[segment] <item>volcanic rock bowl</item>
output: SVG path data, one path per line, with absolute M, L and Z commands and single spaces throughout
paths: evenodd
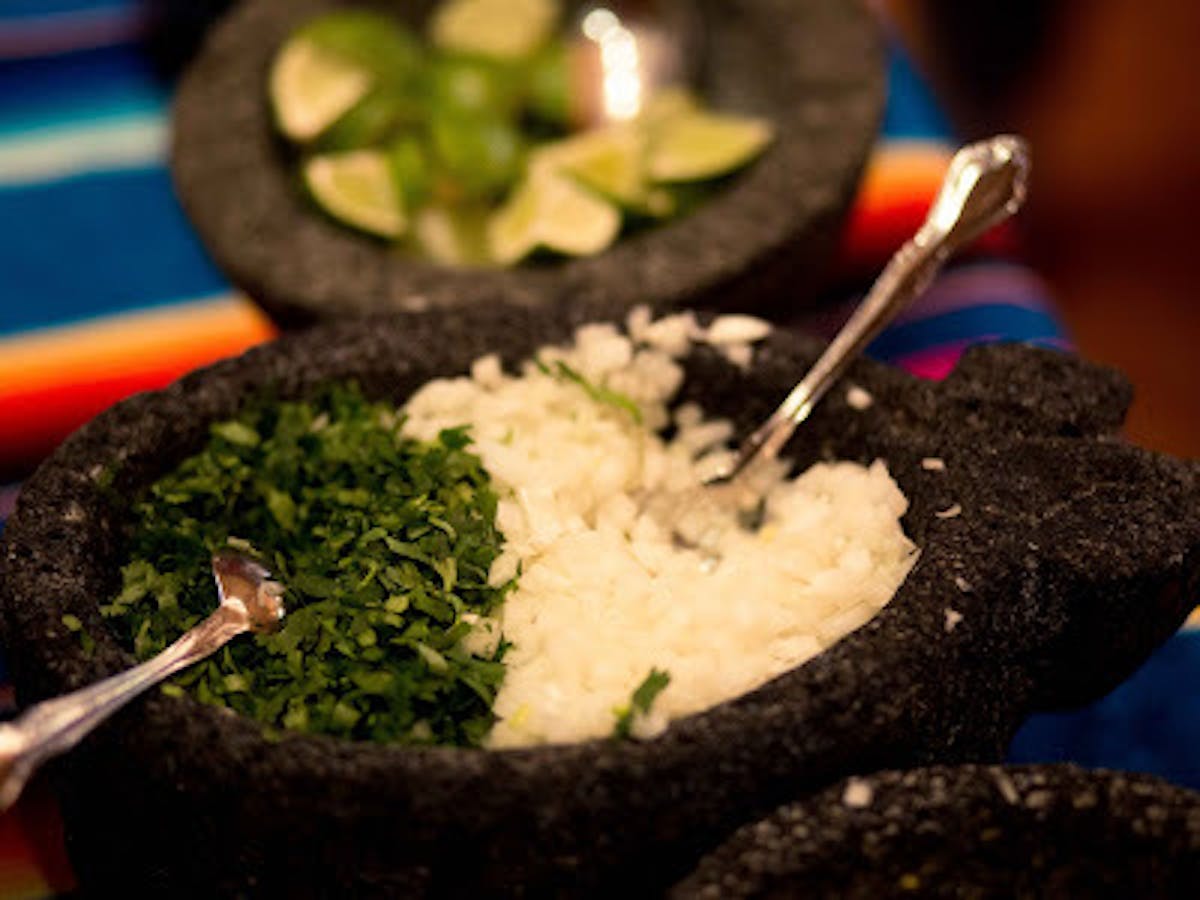
M 547 308 L 604 296 L 626 305 L 763 307 L 770 298 L 786 297 L 790 308 L 814 295 L 877 128 L 884 98 L 883 62 L 876 28 L 864 4 L 842 0 L 739 0 L 699 5 L 709 24 L 703 91 L 714 107 L 770 117 L 778 132 L 773 146 L 732 184 L 687 217 L 622 239 L 600 256 L 498 270 L 453 268 L 404 258 L 388 246 L 329 222 L 300 193 L 292 159 L 272 128 L 265 83 L 273 54 L 298 24 L 323 11 L 346 5 L 346 0 L 246 0 L 218 25 L 184 78 L 175 101 L 172 171 L 183 206 L 218 266 L 286 327 L 345 315 L 470 304 L 501 304 Z M 373 4 L 421 23 L 433 0 L 391 3 Z
M 1145 775 L 1083 770 L 1069 764 L 1020 767 L 981 766 L 941 767 L 852 778 L 801 802 L 785 806 L 761 822 L 743 828 L 700 864 L 692 875 L 669 893 L 672 900 L 806 896 L 872 899 L 895 896 L 998 898 L 1050 897 L 1091 898 L 1128 897 L 1192 898 L 1200 881 L 1200 794 Z
M 741 698 L 674 723 L 661 738 L 645 743 L 608 741 L 499 752 L 388 747 L 298 735 L 271 742 L 252 721 L 156 691 L 130 707 L 52 767 L 73 863 L 84 886 L 120 891 L 134 885 L 187 894 L 219 891 L 289 896 L 388 893 L 466 894 L 652 892 L 673 883 L 734 827 L 851 773 L 998 757 L 1030 711 L 1096 696 L 1122 679 L 1184 619 L 1200 578 L 1200 482 L 1195 466 L 1128 447 L 1108 435 L 1122 419 L 1129 391 L 1121 377 L 1066 355 L 1013 346 L 973 350 L 942 384 L 925 382 L 865 361 L 847 376 L 874 399 L 865 410 L 850 405 L 841 387 L 829 396 L 792 445 L 801 466 L 823 458 L 885 461 L 912 503 L 903 523 L 922 555 L 895 598 L 875 619 L 815 659 Z M 97 608 L 117 588 L 129 499 L 203 444 L 210 424 L 233 415 L 248 396 L 270 387 L 282 398 L 299 398 L 330 379 L 356 378 L 368 394 L 401 401 L 429 378 L 465 372 L 473 358 L 496 350 L 509 365 L 595 316 L 577 308 L 561 315 L 496 307 L 335 324 L 292 336 L 115 406 L 79 431 L 29 480 L 5 534 L 0 606 L 13 676 L 24 704 L 81 686 L 133 662 L 107 630 Z M 745 373 L 701 348 L 691 357 L 685 395 L 746 429 L 762 418 L 819 350 L 791 333 L 776 332 Z M 76 615 L 96 642 L 90 655 L 61 620 Z

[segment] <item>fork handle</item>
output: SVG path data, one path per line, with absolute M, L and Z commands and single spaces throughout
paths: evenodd
M 245 612 L 223 603 L 210 616 L 151 659 L 120 673 L 76 691 L 33 705 L 12 722 L 0 724 L 0 811 L 7 809 L 15 802 L 32 774 L 45 761 L 72 748 L 87 734 L 135 697 L 176 672 L 209 655 L 235 636 L 249 630 Z

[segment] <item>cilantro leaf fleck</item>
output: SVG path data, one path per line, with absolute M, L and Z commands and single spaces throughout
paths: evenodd
M 668 671 L 652 668 L 646 677 L 632 693 L 630 703 L 617 711 L 617 719 L 612 736 L 617 739 L 629 739 L 636 716 L 648 714 L 658 695 L 669 685 L 671 679 Z

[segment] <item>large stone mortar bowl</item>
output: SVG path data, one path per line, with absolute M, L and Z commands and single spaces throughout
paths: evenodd
M 672 900 L 719 897 L 731 900 L 794 896 L 835 897 L 853 900 L 895 896 L 1001 898 L 1069 897 L 1074 899 L 1120 897 L 1192 898 L 1200 881 L 1200 794 L 1146 775 L 1108 771 L 1088 771 L 1069 765 L 1008 767 L 971 765 L 879 773 L 839 783 L 806 800 L 782 807 L 760 822 L 742 828 L 669 893 Z
M 689 216 L 624 238 L 599 256 L 497 270 L 456 268 L 406 259 L 389 246 L 332 224 L 303 198 L 289 153 L 274 133 L 265 88 L 272 55 L 295 27 L 316 14 L 348 4 L 349 0 L 246 0 L 217 25 L 181 83 L 174 107 L 172 169 L 177 191 L 204 244 L 225 273 L 285 327 L 349 315 L 472 303 L 548 308 L 604 296 L 625 305 L 761 307 L 785 296 L 790 309 L 814 296 L 877 129 L 885 93 L 883 57 L 875 23 L 861 0 L 726 0 L 696 3 L 707 34 L 701 89 L 712 106 L 771 118 L 778 138 L 765 155 Z M 353 4 L 386 9 L 420 27 L 433 1 L 353 0 Z
M 878 364 L 860 362 L 847 377 L 873 399 L 850 405 L 845 386 L 832 392 L 790 447 L 801 466 L 823 458 L 885 461 L 911 502 L 903 527 L 921 549 L 920 559 L 893 600 L 876 618 L 812 660 L 746 695 L 673 724 L 661 737 L 646 743 L 603 741 L 500 752 L 401 748 L 298 735 L 269 741 L 255 722 L 157 691 L 136 702 L 50 768 L 62 808 L 70 856 L 83 885 L 96 890 L 285 895 L 654 893 L 673 883 L 735 827 L 850 774 L 925 764 L 998 759 L 1029 712 L 1095 697 L 1124 678 L 1181 623 L 1196 596 L 1200 567 L 1200 480 L 1196 466 L 1131 448 L 1113 436 L 1130 394 L 1121 377 L 1067 355 L 1012 345 L 972 350 L 943 383 L 923 382 Z M 70 690 L 132 664 L 98 613 L 118 585 L 129 500 L 205 442 L 209 427 L 267 386 L 292 399 L 331 379 L 356 379 L 370 395 L 401 401 L 431 377 L 463 373 L 477 356 L 497 350 L 510 365 L 597 315 L 576 308 L 564 316 L 495 307 L 325 325 L 188 376 L 167 389 L 126 400 L 80 430 L 29 480 L 4 536 L 0 607 L 12 672 L 22 704 Z M 820 348 L 782 330 L 763 344 L 745 373 L 710 351 L 692 354 L 685 395 L 746 429 L 765 416 Z M 61 619 L 69 612 L 96 640 L 90 655 Z

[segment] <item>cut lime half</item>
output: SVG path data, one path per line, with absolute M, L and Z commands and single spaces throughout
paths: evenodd
M 407 221 L 386 155 L 380 151 L 359 150 L 311 157 L 304 166 L 303 175 L 306 186 L 320 207 L 331 216 L 344 223 L 380 237 L 395 238 L 405 233 Z
M 566 176 L 550 170 L 534 171 L 491 218 L 488 224 L 488 242 L 492 259 L 502 265 L 515 264 L 540 246 L 566 255 L 583 256 L 599 253 L 614 241 L 621 227 L 621 215 L 616 207 Z
M 622 124 L 585 132 L 541 146 L 531 154 L 530 169 L 547 169 L 576 178 L 585 185 L 624 206 L 642 205 L 647 189 L 645 166 L 646 144 L 645 134 L 639 129 Z
M 269 79 L 269 93 L 276 121 L 283 134 L 292 140 L 303 143 L 315 138 L 362 100 L 372 86 L 372 79 L 367 71 L 338 54 L 325 50 L 303 37 L 295 37 L 285 45 L 274 60 Z
M 509 60 L 521 59 L 529 56 L 548 40 L 559 18 L 560 8 L 557 0 L 447 0 L 436 9 L 431 22 L 431 36 L 434 44 L 442 49 Z
M 762 152 L 773 136 L 772 128 L 764 119 L 696 112 L 676 115 L 665 120 L 655 129 L 649 150 L 648 167 L 650 177 L 656 181 L 688 181 L 712 178 L 727 174 L 746 164 Z

